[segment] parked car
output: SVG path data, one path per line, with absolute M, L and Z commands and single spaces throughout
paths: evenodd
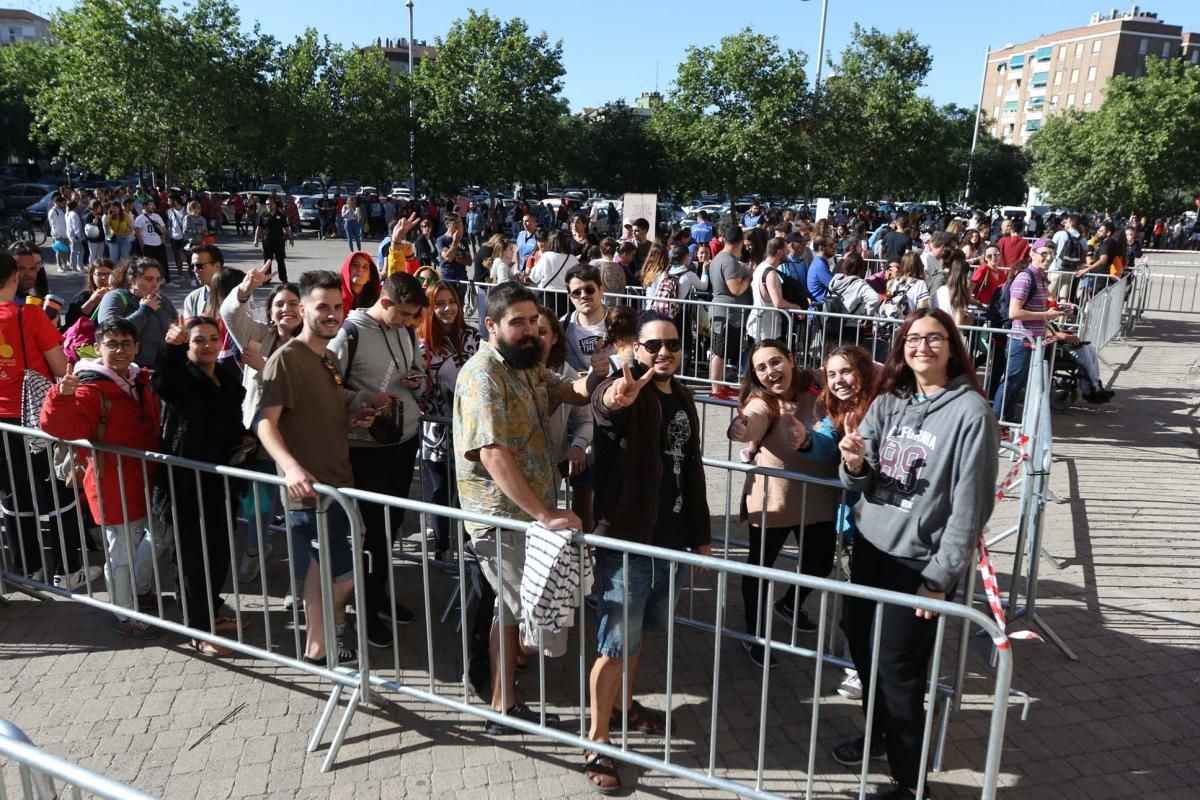
M 38 203 L 50 193 L 56 192 L 56 187 L 50 184 L 38 182 L 22 182 L 0 187 L 0 200 L 9 214 L 15 214 L 28 207 Z M 45 208 L 42 212 L 44 218 Z
M 309 195 L 299 197 L 297 201 L 301 228 L 311 228 L 315 230 L 320 226 L 318 208 L 323 195 Z
M 35 226 L 44 227 L 47 222 L 47 217 L 49 208 L 52 204 L 52 199 L 57 193 L 57 189 L 46 192 L 39 200 L 25 207 L 25 215 Z
M 285 194 L 285 189 L 281 184 L 273 183 L 267 183 L 269 184 L 264 184 L 260 187 L 260 191 L 266 192 L 269 196 L 272 192 L 279 194 Z

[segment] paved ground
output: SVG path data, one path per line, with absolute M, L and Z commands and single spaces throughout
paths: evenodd
M 1016 642 L 1016 686 L 1034 697 L 1028 722 L 1010 711 L 1002 774 L 1005 796 L 1026 798 L 1195 797 L 1200 777 L 1194 746 L 1200 739 L 1199 605 L 1188 573 L 1200 559 L 1193 495 L 1197 477 L 1200 318 L 1150 319 L 1132 340 L 1103 353 L 1118 401 L 1100 409 L 1075 409 L 1055 417 L 1055 464 L 1050 485 L 1059 501 L 1048 508 L 1046 548 L 1063 569 L 1043 563 L 1039 611 L 1080 657 L 1071 663 L 1050 643 Z M 579 751 L 528 737 L 487 738 L 477 720 L 395 695 L 358 713 L 333 772 L 318 772 L 327 744 L 313 756 L 303 753 L 328 688 L 309 676 L 242 657 L 218 663 L 194 656 L 178 639 L 132 648 L 112 635 L 107 615 L 67 602 L 38 602 L 14 593 L 0 612 L 0 711 L 47 749 L 167 798 L 350 797 L 581 797 L 591 795 L 578 769 Z M 786 657 L 771 675 L 764 787 L 790 796 L 803 793 L 813 676 L 809 663 Z M 761 674 L 731 640 L 721 644 L 717 773 L 752 782 L 756 763 Z M 680 628 L 676 642 L 672 760 L 689 765 L 707 765 L 714 647 L 711 635 Z M 984 642 L 972 642 L 967 703 L 950 723 L 945 772 L 933 779 L 938 798 L 975 796 L 988 722 L 982 697 L 988 686 Z M 862 715 L 833 692 L 839 676 L 825 671 L 815 787 L 818 796 L 851 796 L 855 778 L 825 755 L 827 746 L 855 730 Z M 429 678 L 423 622 L 404 628 L 398 655 L 374 650 L 386 673 L 426 689 Z M 548 706 L 564 715 L 563 729 L 578 731 L 578 645 L 566 658 L 547 663 Z M 452 621 L 432 624 L 437 690 L 461 697 L 459 643 Z M 291 615 L 281 609 L 288 565 L 275 557 L 270 568 L 269 622 L 276 648 L 292 653 Z M 636 798 L 724 796 L 677 779 L 625 769 L 626 783 L 637 780 Z M 663 708 L 665 646 L 660 640 L 647 647 L 641 684 L 652 693 L 646 703 Z M 296 267 L 339 266 L 346 247 L 305 242 L 297 246 Z M 419 570 L 403 563 L 395 571 L 401 599 L 422 611 Z M 712 620 L 712 575 L 696 578 L 695 617 Z M 434 573 L 431 606 L 439 614 L 452 587 L 450 576 Z M 712 511 L 723 512 L 723 478 L 710 473 Z M 649 754 L 663 743 L 637 734 L 630 745 Z M 741 604 L 733 581 L 728 610 L 739 621 Z M 262 612 L 262 598 L 240 597 L 243 609 Z M 525 692 L 537 695 L 536 665 L 530 665 Z M 196 742 L 234 709 L 237 713 L 203 742 Z M 248 640 L 262 641 L 262 615 Z M 12 769 L 5 771 L 6 787 L 15 787 Z M 1000 550 L 1001 572 L 1012 557 Z

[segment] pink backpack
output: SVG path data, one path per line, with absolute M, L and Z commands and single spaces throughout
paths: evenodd
M 96 357 L 95 346 L 96 323 L 89 316 L 81 315 L 67 330 L 64 334 L 62 348 L 69 363 L 73 365 L 78 363 L 81 358 Z M 84 348 L 92 348 L 90 353 Z M 80 350 L 85 350 L 81 354 Z

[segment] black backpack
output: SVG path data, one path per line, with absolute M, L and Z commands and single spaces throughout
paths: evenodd
M 1012 322 L 1009 316 L 1009 309 L 1011 302 L 1011 292 L 1013 284 L 1020 274 L 1032 271 L 1032 266 L 1027 268 L 1007 282 L 1000 290 L 994 293 L 988 305 L 986 317 L 990 327 L 1007 329 L 1011 327 Z
M 807 288 L 804 284 L 775 267 L 770 267 L 763 273 L 762 282 L 765 289 L 766 278 L 772 271 L 777 274 L 781 283 L 781 292 L 784 300 L 804 308 L 809 306 L 809 297 Z
M 1066 242 L 1063 248 L 1061 258 L 1061 264 L 1064 269 L 1076 269 L 1083 262 L 1083 255 L 1082 236 L 1072 236 L 1068 233 Z

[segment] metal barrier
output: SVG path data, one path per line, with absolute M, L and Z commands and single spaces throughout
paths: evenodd
M 21 796 L 25 800 L 54 800 L 60 796 L 54 781 L 62 781 L 74 800 L 81 800 L 83 793 L 106 800 L 154 800 L 151 796 L 36 747 L 20 729 L 9 721 L 0 719 L 0 758 L 17 763 Z M 0 799 L 5 798 L 4 778 L 0 773 Z
M 1127 291 L 1133 278 L 1129 277 L 1113 281 L 1095 293 L 1081 310 L 1079 337 L 1090 342 L 1098 352 L 1123 333 L 1126 322 Z
M 1139 277 L 1135 304 L 1139 317 L 1146 312 L 1195 314 L 1200 312 L 1200 263 L 1193 259 L 1173 258 L 1165 254 L 1156 253 L 1144 257 L 1139 265 L 1146 268 L 1145 280 L 1139 280 L 1144 273 L 1135 273 Z
M 322 769 L 333 764 L 352 718 L 362 702 L 371 702 L 375 691 L 389 691 L 617 758 L 619 760 L 750 797 L 778 797 L 782 794 L 764 787 L 764 752 L 771 704 L 769 702 L 769 670 L 763 667 L 757 753 L 752 778 L 735 769 L 722 769 L 718 761 L 721 642 L 725 638 L 756 642 L 764 647 L 768 664 L 773 649 L 813 661 L 812 710 L 805 795 L 811 795 L 821 722 L 838 711 L 820 697 L 823 665 L 847 663 L 828 652 L 837 603 L 853 598 L 875 603 L 876 631 L 886 606 L 917 607 L 939 613 L 937 639 L 930 669 L 929 704 L 923 731 L 921 774 L 932 759 L 936 769 L 941 741 L 945 740 L 946 702 L 939 729 L 935 724 L 937 697 L 947 691 L 939 682 L 946 625 L 958 622 L 981 629 L 996 640 L 1004 636 L 990 617 L 960 604 L 931 600 L 768 568 L 588 535 L 572 535 L 571 544 L 583 556 L 590 547 L 619 555 L 625 565 L 635 556 L 669 562 L 671 613 L 667 615 L 667 663 L 674 665 L 675 645 L 686 641 L 677 627 L 682 624 L 712 632 L 711 718 L 706 759 L 672 750 L 670 727 L 676 720 L 670 697 L 679 690 L 703 693 L 710 688 L 707 679 L 699 688 L 678 683 L 670 666 L 663 674 L 667 682 L 666 736 L 661 757 L 636 750 L 629 736 L 628 712 L 622 715 L 620 745 L 590 742 L 583 727 L 586 705 L 587 607 L 579 590 L 576 627 L 579 639 L 579 734 L 545 724 L 546 657 L 539 647 L 537 675 L 542 725 L 510 717 L 472 702 L 467 680 L 461 681 L 461 696 L 444 691 L 436 682 L 430 557 L 424 537 L 421 538 L 421 591 L 424 610 L 426 681 L 404 680 L 395 636 L 390 677 L 388 666 L 365 645 L 364 557 L 358 504 L 372 503 L 384 506 L 386 528 L 393 530 L 393 512 L 412 511 L 426 518 L 435 514 L 519 534 L 515 541 L 500 536 L 500 583 L 504 581 L 503 547 L 521 547 L 519 536 L 526 524 L 352 489 L 318 488 L 318 493 L 348 513 L 353 560 L 356 636 L 361 649 L 355 668 L 336 665 L 332 579 L 325 559 L 320 562 L 326 666 L 317 666 L 300 659 L 299 609 L 291 610 L 297 655 L 282 655 L 272 637 L 264 548 L 260 548 L 262 641 L 248 636 L 242 623 L 247 615 L 235 580 L 233 592 L 236 640 L 216 629 L 214 598 L 205 598 L 210 610 L 207 630 L 189 623 L 186 576 L 198 567 L 184 558 L 179 525 L 173 526 L 173 536 L 151 524 L 144 533 L 152 552 L 173 543 L 176 551 L 161 566 L 152 558 L 149 570 L 133 558 L 131 540 L 123 543 L 129 556 L 128 575 L 118 571 L 111 548 L 104 549 L 109 590 L 128 577 L 134 594 L 148 584 L 153 588 L 155 610 L 135 610 L 99 596 L 88 579 L 78 592 L 26 577 L 32 560 L 18 535 L 12 554 L 20 568 L 11 563 L 6 552 L 0 582 L 33 593 L 54 594 L 186 637 L 207 641 L 253 657 L 296 668 L 334 684 L 310 743 L 310 752 L 320 740 L 346 688 L 352 691 Z M 762 631 L 734 633 L 725 620 L 730 577 L 756 580 L 769 606 L 779 591 L 791 587 L 809 589 L 821 599 L 816 649 L 775 641 L 769 615 Z M 283 482 L 274 476 L 108 446 L 93 448 L 81 442 L 92 458 L 107 458 L 122 480 L 143 475 L 142 489 L 149 505 L 150 474 L 163 469 L 173 498 L 179 487 L 194 481 L 198 492 L 218 480 L 226 523 L 232 526 L 235 481 L 247 481 L 258 512 L 257 486 L 278 490 Z M 1011 652 L 998 652 L 981 797 L 994 797 L 1012 672 Z M 37 431 L 2 425 L 11 479 L 15 453 L 32 473 L 32 460 L 24 441 L 60 442 Z M 687 585 L 715 581 L 713 605 L 696 613 L 697 597 L 713 597 L 710 585 L 689 594 L 690 615 L 677 619 L 676 589 L 682 586 L 681 568 L 700 568 L 708 572 L 698 576 L 692 571 Z M 40 529 L 36 545 L 43 559 L 58 547 L 66 551 L 67 528 L 60 514 L 48 544 Z M 223 529 L 211 538 L 205 524 L 221 524 L 200 514 L 198 533 L 202 542 L 228 544 L 231 562 L 237 550 L 231 529 Z M 185 618 L 181 624 L 165 612 L 164 594 L 174 591 Z M 218 592 L 225 587 L 212 578 L 211 551 L 205 549 L 203 579 L 206 588 Z M 467 659 L 467 597 L 460 603 L 462 661 Z M 622 698 L 632 697 L 628 654 L 622 659 Z M 330 553 L 329 523 L 317 523 L 321 553 Z M 469 562 L 466 551 L 459 549 L 456 564 L 460 584 L 464 585 Z M 71 487 L 80 528 L 71 533 L 81 539 L 85 534 L 77 487 Z M 126 519 L 130 497 L 124 484 L 119 502 Z M 50 481 L 55 510 L 61 507 L 57 481 Z M 297 555 L 288 521 L 289 561 Z M 172 587 L 169 566 L 186 580 Z M 867 765 L 863 760 L 859 793 L 865 792 Z M 864 677 L 867 686 L 875 686 L 877 667 Z M 297 597 L 294 569 L 289 569 L 289 585 Z M 504 625 L 504 603 L 499 604 L 499 620 Z M 394 590 L 396 577 L 389 570 L 389 586 Z M 873 652 L 878 655 L 879 637 L 874 637 Z M 35 516 L 51 510 L 34 506 Z M 628 594 L 621 604 L 628 616 Z M 391 620 L 393 633 L 397 630 L 394 613 Z

